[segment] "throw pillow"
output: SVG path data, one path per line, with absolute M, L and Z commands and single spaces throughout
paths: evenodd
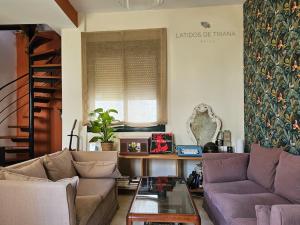
M 247 178 L 248 154 L 226 159 L 220 159 L 214 160 L 210 159 L 208 160 L 204 160 L 203 167 L 205 173 L 206 170 L 210 172 L 205 174 L 205 181 L 209 183 L 228 182 L 244 180 Z
M 77 224 L 79 225 L 83 225 L 87 224 L 88 221 L 92 214 L 94 213 L 98 206 L 101 201 L 101 197 L 98 195 L 91 195 L 89 196 L 77 196 L 76 199 L 76 216 Z
M 267 205 L 256 205 L 255 208 L 256 211 L 257 225 L 270 225 L 271 206 Z
M 50 180 L 44 178 L 32 177 L 16 173 L 8 171 L 4 171 L 4 174 L 5 180 L 9 180 L 24 181 L 42 182 L 50 182 Z
M 31 164 L 16 168 L 5 168 L 5 170 L 15 173 L 21 174 L 26 176 L 33 177 L 42 178 L 47 179 L 46 171 L 45 170 L 42 163 L 41 159 L 36 159 L 38 160 L 34 160 Z
M 286 152 L 283 152 L 280 157 L 279 164 L 276 171 L 275 182 L 275 193 L 285 198 L 294 203 L 300 204 L 300 156 L 290 154 Z
M 113 176 L 114 172 L 116 169 L 116 163 L 113 161 L 97 161 L 83 162 L 79 162 L 73 161 L 74 167 L 75 165 L 76 170 L 80 176 L 80 177 L 87 178 L 110 178 Z
M 280 155 L 281 154 L 283 149 L 281 148 L 274 148 L 270 149 L 262 147 L 261 146 L 257 144 L 253 144 L 251 147 L 250 158 L 250 160 L 247 172 L 248 179 L 253 181 L 261 185 L 267 189 L 273 192 L 274 180 L 276 172 L 276 168 L 278 164 Z
M 61 179 L 73 177 L 77 175 L 73 165 L 72 162 L 72 157 L 71 153 L 67 150 L 60 151 L 62 152 L 51 154 L 53 155 L 46 155 L 44 159 L 44 163 L 48 176 L 52 181 L 56 181 Z

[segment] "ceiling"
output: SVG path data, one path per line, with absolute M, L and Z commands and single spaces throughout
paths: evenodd
M 71 20 L 67 16 L 57 4 L 54 0 L 21 0 L 23 1 L 17 0 L 0 0 L 0 25 L 17 24 L 47 24 L 59 33 L 62 28 L 73 28 L 75 27 Z
M 118 0 L 69 0 L 73 6 L 77 9 L 77 11 L 84 13 L 105 12 L 112 12 L 129 11 L 126 9 L 122 8 L 118 2 Z M 203 6 L 222 5 L 240 4 L 244 3 L 244 0 L 165 0 L 165 4 L 158 9 L 165 9 L 186 8 L 199 7 Z

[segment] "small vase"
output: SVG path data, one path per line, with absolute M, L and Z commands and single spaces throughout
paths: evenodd
M 102 151 L 112 151 L 113 149 L 113 143 L 111 142 L 107 143 L 101 143 L 101 145 Z

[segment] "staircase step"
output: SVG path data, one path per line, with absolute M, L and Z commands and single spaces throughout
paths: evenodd
M 45 51 L 34 53 L 30 55 L 32 60 L 41 60 L 46 59 L 52 56 L 59 55 L 60 55 L 60 49 L 50 49 Z
M 48 119 L 43 116 L 38 115 L 34 115 L 34 119 L 37 119 L 43 121 L 48 121 Z M 24 120 L 25 119 L 29 119 L 29 116 L 27 115 L 23 115 Z
M 6 146 L 4 147 L 5 149 L 5 153 L 28 153 L 29 149 L 29 147 L 27 146 Z
M 39 96 L 35 96 L 34 98 L 34 102 L 41 103 L 49 103 L 51 98 L 52 97 L 45 97 Z
M 44 72 L 56 70 L 61 68 L 61 64 L 44 64 L 42 65 L 31 65 L 31 69 L 32 68 L 34 72 Z
M 44 108 L 45 110 L 49 110 L 53 109 L 53 107 L 47 106 L 35 106 L 34 108 L 34 112 L 40 113 L 38 112 L 41 112 Z
M 13 126 L 8 126 L 8 128 L 14 128 L 19 129 L 23 132 L 29 132 L 29 126 L 25 125 L 11 125 Z
M 29 141 L 29 137 L 27 136 L 0 136 L 0 139 L 10 139 L 14 142 L 27 142 Z
M 36 82 L 48 82 L 59 81 L 61 80 L 61 76 L 54 75 L 52 76 L 50 75 L 46 76 L 48 75 L 45 75 L 41 76 L 33 76 L 33 78 L 34 78 Z
M 58 87 L 54 87 L 40 86 L 35 86 L 34 88 L 34 92 L 43 93 L 53 93 L 58 90 L 60 90 L 62 89 Z
M 52 101 L 61 100 L 62 100 L 62 98 L 58 96 L 34 96 L 34 101 L 37 103 L 49 103 L 52 99 Z
M 36 48 L 41 45 L 47 43 L 51 41 L 53 39 L 48 38 L 47 35 L 42 32 L 38 32 L 40 33 L 36 33 L 30 41 L 29 44 L 30 47 L 35 48 Z

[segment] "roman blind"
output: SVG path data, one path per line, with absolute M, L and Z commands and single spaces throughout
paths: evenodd
M 85 82 L 83 94 L 84 94 L 84 113 L 86 120 L 89 111 L 97 107 L 108 108 L 116 108 L 119 112 L 117 117 L 123 125 L 136 126 L 149 126 L 167 123 L 167 74 L 166 37 L 166 29 L 148 29 L 146 30 L 135 30 L 125 31 L 84 33 L 82 37 L 83 43 L 83 76 Z

